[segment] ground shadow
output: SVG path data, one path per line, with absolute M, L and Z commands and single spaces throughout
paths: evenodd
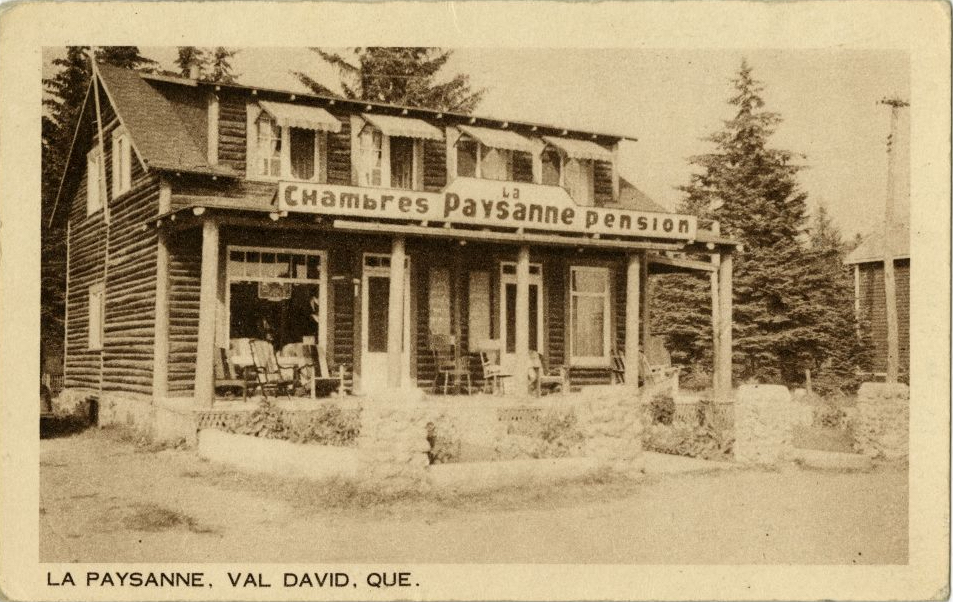
M 40 439 L 49 439 L 67 437 L 81 433 L 91 426 L 91 422 L 84 417 L 68 416 L 54 416 L 47 418 L 42 418 L 40 422 Z

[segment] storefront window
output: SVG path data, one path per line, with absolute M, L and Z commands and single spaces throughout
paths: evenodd
M 571 272 L 571 353 L 573 360 L 579 363 L 599 363 L 609 356 L 609 298 L 608 273 L 607 268 L 583 267 L 572 267 Z
M 256 338 L 270 341 L 279 353 L 291 345 L 309 342 L 326 345 L 326 327 L 327 323 L 325 258 L 323 252 L 229 247 L 227 270 L 229 285 L 228 296 L 230 338 Z

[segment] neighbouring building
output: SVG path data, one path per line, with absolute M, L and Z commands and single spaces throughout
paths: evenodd
M 277 350 L 306 340 L 322 347 L 333 365 L 344 365 L 348 390 L 366 396 L 393 389 L 431 386 L 438 371 L 430 348 L 433 335 L 445 335 L 480 375 L 479 348 L 497 345 L 500 363 L 512 373 L 523 374 L 534 350 L 544 355 L 550 365 L 568 365 L 574 386 L 612 383 L 613 359 L 624 358 L 625 382 L 639 383 L 639 352 L 648 335 L 645 287 L 650 274 L 688 270 L 712 276 L 717 372 L 728 375 L 720 389 L 730 388 L 732 242 L 690 216 L 668 213 L 618 174 L 617 155 L 622 136 L 398 106 L 148 74 L 99 65 L 87 96 L 58 197 L 69 210 L 65 388 L 73 394 L 92 396 L 133 420 L 173 420 L 187 428 L 190 411 L 215 407 L 215 357 L 236 338 L 268 338 Z
M 860 318 L 869 323 L 872 347 L 872 365 L 869 370 L 876 376 L 886 375 L 887 353 L 887 335 L 886 296 L 884 280 L 884 236 L 882 231 L 868 237 L 846 257 L 845 263 L 853 267 L 855 288 L 855 310 Z M 893 249 L 899 344 L 899 366 L 901 377 L 905 380 L 909 378 L 910 360 L 910 272 L 909 227 L 903 223 L 892 236 Z

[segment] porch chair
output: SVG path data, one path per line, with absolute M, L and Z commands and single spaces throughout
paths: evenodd
M 226 349 L 221 347 L 216 348 L 214 371 L 214 387 L 216 394 L 221 390 L 227 391 L 234 395 L 240 389 L 243 401 L 247 401 L 247 394 L 249 382 L 244 378 L 240 378 L 236 377 L 235 370 L 228 358 Z M 252 384 L 254 387 L 254 380 Z
M 438 388 L 441 378 L 443 382 L 443 394 L 447 396 L 449 384 L 452 378 L 454 388 L 459 389 L 462 385 L 462 379 L 466 378 L 467 393 L 472 395 L 472 383 L 470 371 L 466 366 L 467 357 L 460 357 L 458 361 L 454 356 L 454 350 L 448 335 L 438 334 L 432 334 L 430 338 L 431 348 L 434 355 L 438 374 L 434 382 L 434 393 L 438 393 Z
M 266 400 L 268 390 L 273 390 L 275 395 L 285 394 L 290 400 L 297 381 L 297 368 L 285 368 L 280 366 L 272 343 L 258 339 L 252 339 L 250 343 L 251 355 L 257 384 Z M 292 370 L 292 376 L 287 376 L 287 370 Z
M 310 369 L 305 379 L 309 384 L 311 398 L 313 399 L 317 396 L 327 396 L 336 392 L 342 396 L 345 391 L 345 368 L 343 364 L 338 366 L 337 375 L 331 377 L 326 352 L 323 347 L 312 344 L 304 344 L 303 348 L 306 356 L 311 362 L 301 367 Z
M 652 336 L 649 340 L 645 350 L 640 353 L 640 370 L 645 388 L 660 389 L 670 388 L 671 393 L 674 397 L 679 389 L 680 368 L 672 365 L 669 353 L 665 347 L 662 337 Z
M 624 384 L 625 380 L 625 361 L 623 356 L 618 350 L 614 350 L 611 354 L 611 364 L 612 380 L 613 384 Z
M 536 395 L 540 396 L 546 391 L 565 393 L 569 392 L 570 383 L 569 378 L 569 371 L 565 366 L 561 366 L 550 368 L 547 364 L 543 356 L 536 351 L 530 351 L 530 361 L 534 376 L 533 388 Z
M 498 362 L 498 351 L 484 349 L 480 351 L 480 357 L 483 375 L 483 392 L 493 394 L 500 394 L 504 392 L 505 388 L 504 381 L 508 378 L 512 378 L 512 374 L 503 371 L 502 367 Z

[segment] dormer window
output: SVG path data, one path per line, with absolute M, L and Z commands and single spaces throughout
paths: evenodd
M 594 204 L 595 194 L 594 161 L 586 159 L 569 159 L 566 161 L 565 182 L 570 195 L 579 205 L 590 206 Z
M 287 179 L 326 182 L 326 162 L 327 132 L 340 132 L 341 122 L 323 108 L 266 101 L 262 101 L 257 105 L 249 105 L 249 137 L 254 143 L 249 145 L 249 171 L 251 176 L 266 179 Z
M 272 117 L 266 113 L 262 113 L 258 120 L 258 132 L 256 152 L 257 162 L 257 175 L 273 177 L 279 177 L 281 173 L 281 129 Z
M 390 115 L 364 114 L 352 120 L 354 154 L 355 176 L 357 186 L 384 187 L 409 190 L 423 190 L 423 140 L 444 140 L 442 130 L 420 119 Z
M 533 182 L 533 154 L 536 147 L 536 143 L 514 132 L 473 126 L 459 126 L 463 134 L 456 144 L 457 166 L 457 176 L 478 178 L 504 181 Z
M 113 197 L 117 197 L 131 189 L 132 152 L 130 138 L 125 129 L 120 128 L 113 131 L 112 138 L 112 189 Z
M 550 136 L 543 136 L 542 140 L 547 146 L 543 153 L 542 160 L 543 181 L 547 184 L 547 155 L 551 153 L 558 155 L 558 163 L 560 170 L 558 176 L 561 185 L 565 186 L 576 203 L 588 206 L 596 203 L 596 161 L 610 164 L 614 163 L 614 155 L 610 150 L 592 141 Z M 550 167 L 549 180 L 554 179 L 553 167 Z
M 541 184 L 545 185 L 556 186 L 562 185 L 562 159 L 558 151 L 550 147 L 546 147 L 541 154 Z

